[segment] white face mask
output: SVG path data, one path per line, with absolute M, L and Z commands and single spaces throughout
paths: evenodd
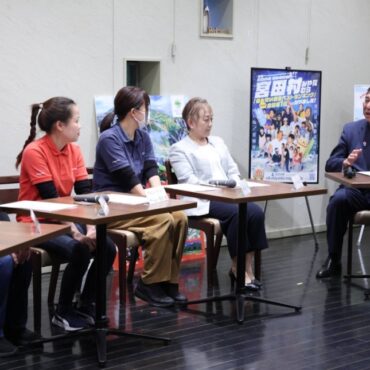
M 136 110 L 139 111 L 142 116 L 143 114 L 143 119 L 141 120 L 139 120 L 133 115 L 134 120 L 137 122 L 139 129 L 142 129 L 146 127 L 147 123 L 146 114 L 142 111 L 138 109 Z
M 147 124 L 146 121 L 142 121 L 138 123 L 139 127 L 139 129 L 143 129 L 146 128 Z

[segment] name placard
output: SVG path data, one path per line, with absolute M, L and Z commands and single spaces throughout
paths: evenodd
M 301 176 L 298 174 L 291 176 L 292 182 L 293 180 L 293 185 L 295 190 L 298 190 L 304 187 L 304 186 Z
M 168 200 L 168 196 L 166 192 L 165 191 L 164 187 L 160 186 L 156 187 L 149 188 L 144 190 L 147 198 L 150 204 L 156 203 Z

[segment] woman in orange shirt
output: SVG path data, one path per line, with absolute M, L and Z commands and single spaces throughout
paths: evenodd
M 67 196 L 71 195 L 73 188 L 77 194 L 91 193 L 91 185 L 80 148 L 75 143 L 80 135 L 79 109 L 73 100 L 63 97 L 54 97 L 40 104 L 32 104 L 31 125 L 30 134 L 17 158 L 16 167 L 21 164 L 19 200 L 37 200 Z M 96 235 L 94 226 L 70 223 L 71 233 L 56 237 L 38 246 L 69 261 L 63 275 L 58 305 L 52 323 L 69 331 L 79 330 L 95 322 L 95 260 L 90 268 L 80 298 L 80 308 L 76 311 L 72 305 L 74 295 L 81 285 L 82 278 L 88 268 L 90 260 L 95 253 Z M 112 241 L 108 239 L 106 249 L 106 273 L 110 271 L 115 257 L 116 249 Z M 34 140 L 36 132 L 36 122 L 46 134 L 38 140 Z M 31 222 L 29 217 L 19 216 L 18 220 L 25 222 Z

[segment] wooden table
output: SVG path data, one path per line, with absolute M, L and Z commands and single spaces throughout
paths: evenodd
M 34 225 L 31 223 L 23 223 L 0 221 L 0 257 L 16 252 L 27 247 L 34 246 L 49 239 L 65 233 L 69 231 L 70 227 L 66 225 L 48 224 L 42 224 L 41 227 L 40 233 L 36 233 Z
M 238 229 L 237 268 L 237 277 L 236 288 L 234 293 L 221 296 L 214 296 L 194 301 L 190 301 L 186 304 L 191 304 L 227 300 L 236 301 L 237 321 L 241 324 L 244 320 L 244 301 L 247 300 L 261 302 L 286 307 L 293 308 L 298 312 L 302 307 L 284 304 L 282 303 L 245 295 L 245 257 L 242 246 L 246 245 L 247 237 L 247 202 L 260 201 L 317 195 L 327 194 L 327 189 L 319 186 L 306 186 L 298 190 L 294 189 L 292 184 L 279 183 L 263 181 L 253 181 L 255 182 L 270 186 L 253 187 L 248 195 L 245 195 L 240 188 L 218 188 L 214 190 L 208 191 L 197 192 L 181 189 L 166 187 L 166 191 L 172 196 L 181 195 L 204 199 L 237 204 L 239 209 Z
M 358 173 L 352 178 L 350 179 L 344 176 L 345 175 L 341 172 L 326 172 L 324 176 L 328 178 L 343 185 L 350 187 L 366 189 L 370 188 L 370 176 L 365 175 Z
M 75 203 L 72 197 L 59 197 L 61 198 L 50 199 L 46 201 L 49 202 L 67 204 L 75 204 L 77 208 L 73 208 L 50 212 L 33 210 L 36 215 L 42 217 L 59 220 L 94 225 L 96 226 L 96 261 L 97 265 L 96 308 L 96 323 L 95 328 L 82 330 L 77 332 L 60 335 L 42 339 L 42 342 L 51 341 L 68 337 L 84 335 L 93 333 L 96 337 L 97 349 L 97 354 L 99 366 L 104 367 L 106 363 L 106 338 L 107 334 L 112 334 L 120 336 L 131 336 L 149 339 L 158 339 L 168 343 L 170 339 L 132 333 L 129 333 L 115 329 L 108 329 L 107 325 L 106 308 L 106 294 L 105 255 L 107 228 L 107 224 L 116 221 L 124 220 L 182 210 L 196 206 L 196 202 L 183 201 L 172 199 L 154 204 L 126 205 L 114 203 L 109 203 L 109 213 L 105 216 L 101 211 L 101 207 L 97 204 L 88 204 L 84 205 Z M 12 210 L 21 213 L 29 213 L 23 209 L 12 208 Z M 0 205 L 5 211 L 10 209 Z

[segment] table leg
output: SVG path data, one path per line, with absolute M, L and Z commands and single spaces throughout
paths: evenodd
M 105 224 L 96 225 L 96 235 L 97 241 L 96 260 L 97 266 L 96 270 L 97 274 L 96 279 L 97 284 L 96 297 L 96 339 L 98 362 L 100 367 L 105 367 L 107 358 L 106 354 L 107 350 L 106 339 L 107 334 L 111 334 L 119 336 L 128 336 L 136 338 L 155 340 L 163 341 L 167 345 L 170 341 L 170 339 L 165 337 L 158 337 L 142 334 L 130 333 L 117 329 L 107 329 L 106 302 L 106 255 L 105 248 L 106 244 L 107 228 Z
M 246 245 L 247 235 L 247 227 L 246 229 L 247 221 L 247 203 L 240 203 L 239 206 L 238 232 L 237 245 L 237 267 L 236 286 L 235 290 L 236 310 L 237 322 L 241 324 L 244 320 L 244 305 L 245 297 L 243 293 L 245 285 L 245 272 L 246 268 L 245 263 L 245 254 L 242 247 Z
M 239 206 L 238 232 L 237 245 L 237 265 L 236 288 L 236 295 L 240 294 L 244 291 L 245 283 L 245 269 L 246 271 L 245 262 L 245 253 L 243 249 L 246 244 L 247 238 L 247 203 L 240 203 Z
M 95 333 L 96 338 L 97 354 L 99 367 L 105 367 L 106 363 L 106 355 L 107 349 L 106 340 L 107 330 L 105 329 L 96 329 L 96 335 Z
M 105 251 L 106 239 L 106 224 L 96 225 L 96 285 L 97 283 L 96 290 L 96 337 L 97 353 L 99 366 L 104 367 L 106 362 L 106 342 L 107 328 L 106 305 L 106 255 Z
M 319 248 L 319 244 L 317 239 L 314 225 L 313 220 L 309 203 L 308 198 L 309 197 L 305 196 L 306 204 L 308 212 L 311 225 L 311 227 L 314 239 L 315 244 L 315 248 L 317 249 Z
M 301 306 L 295 306 L 260 298 L 245 294 L 245 255 L 243 246 L 246 245 L 247 237 L 247 203 L 240 203 L 239 206 L 238 232 L 237 265 L 237 272 L 235 293 L 219 296 L 214 296 L 192 301 L 188 301 L 185 305 L 201 303 L 215 302 L 227 300 L 236 302 L 236 312 L 237 322 L 241 324 L 244 322 L 244 302 L 247 301 L 259 302 L 283 307 L 292 308 L 297 312 L 301 310 Z
M 105 367 L 107 359 L 107 342 L 106 338 L 108 334 L 119 336 L 128 336 L 141 339 L 160 340 L 166 344 L 170 343 L 170 339 L 165 337 L 157 337 L 144 334 L 128 333 L 123 330 L 108 328 L 108 320 L 106 314 L 106 244 L 107 228 L 106 224 L 96 225 L 96 309 L 96 319 L 95 328 L 85 329 L 70 333 L 66 333 L 45 338 L 44 337 L 34 341 L 31 344 L 51 342 L 68 338 L 72 339 L 88 335 L 95 335 L 98 363 L 100 367 Z

